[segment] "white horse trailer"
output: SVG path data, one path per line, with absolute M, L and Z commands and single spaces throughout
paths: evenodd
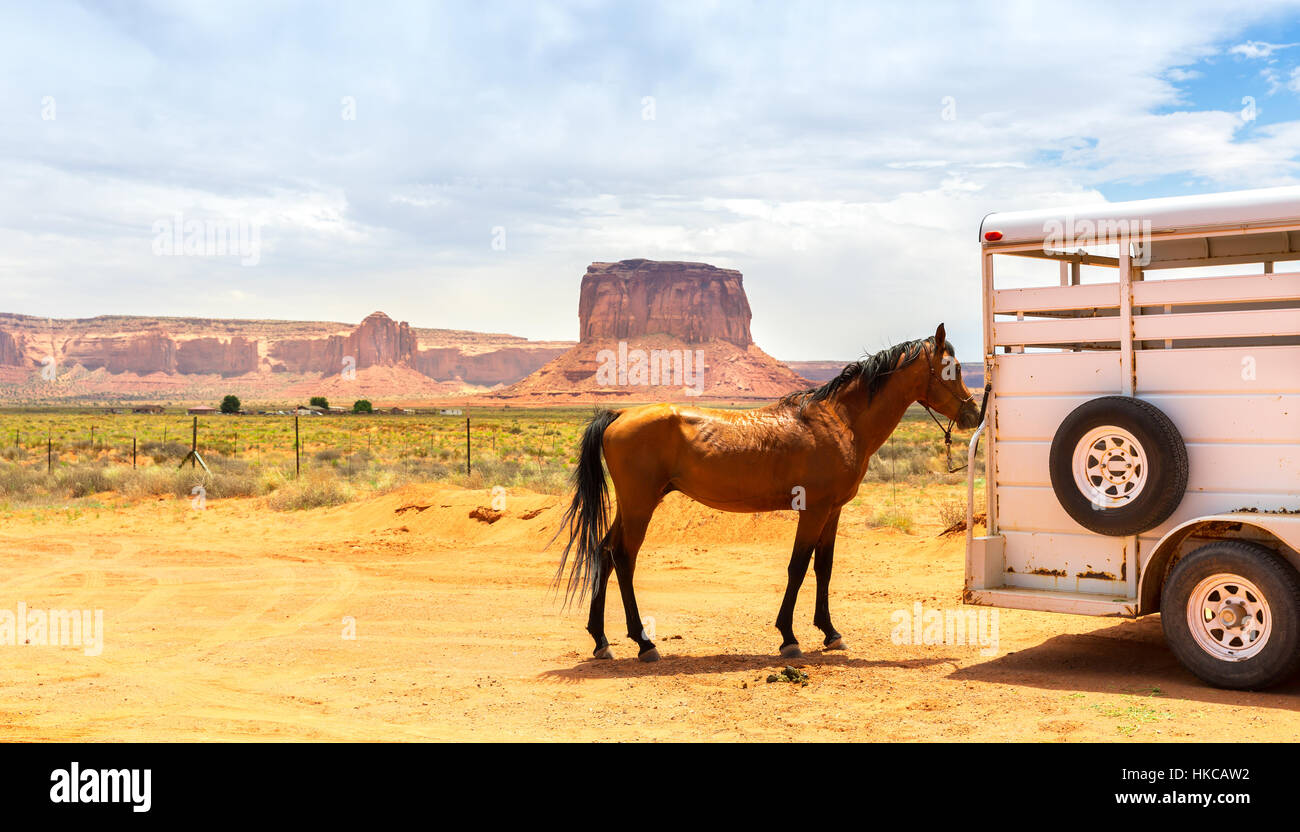
M 970 442 L 971 462 L 986 439 L 987 534 L 975 537 L 968 498 L 965 604 L 1134 618 L 1160 611 L 1167 644 L 1186 667 L 1211 685 L 1257 689 L 1282 680 L 1300 668 L 1300 187 L 1249 191 L 990 215 L 981 224 L 985 374 L 991 385 L 985 420 Z M 974 496 L 975 465 L 969 466 L 968 497 Z

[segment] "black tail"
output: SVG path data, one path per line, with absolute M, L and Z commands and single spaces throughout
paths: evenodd
M 619 411 L 598 410 L 586 428 L 581 439 L 578 463 L 572 475 L 574 493 L 571 504 L 564 514 L 556 536 L 567 528 L 570 536 L 563 551 L 555 579 L 557 590 L 572 548 L 576 550 L 567 581 L 566 606 L 577 592 L 579 603 L 592 588 L 598 574 L 601 542 L 607 528 L 608 498 L 602 458 L 603 436 L 608 426 L 618 418 Z

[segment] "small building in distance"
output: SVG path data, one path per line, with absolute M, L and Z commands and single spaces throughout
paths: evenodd
M 464 415 L 462 409 L 458 408 L 445 408 L 439 410 L 439 415 L 450 416 L 460 416 Z
M 149 404 L 147 405 L 141 405 L 133 407 L 132 412 L 135 413 L 151 413 L 160 414 L 166 412 L 162 405 Z
M 188 408 L 188 414 L 193 415 L 209 415 L 216 414 L 220 412 L 216 407 L 204 405 Z

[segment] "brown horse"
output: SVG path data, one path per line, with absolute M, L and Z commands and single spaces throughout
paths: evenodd
M 595 658 L 613 658 L 604 631 L 605 594 L 611 571 L 616 572 L 626 614 L 629 638 L 637 642 L 641 661 L 656 661 L 660 656 L 643 628 L 632 588 L 636 559 L 653 512 L 666 494 L 677 490 L 714 509 L 747 513 L 800 509 L 784 599 L 775 623 L 782 636 L 781 656 L 800 656 L 792 622 L 796 597 L 814 553 L 817 590 L 814 624 L 823 631 L 825 649 L 843 649 L 845 643 L 830 621 L 828 594 L 840 508 L 856 495 L 870 459 L 891 434 L 913 401 L 945 415 L 962 429 L 976 427 L 981 417 L 940 324 L 933 338 L 906 342 L 849 365 L 831 381 L 756 410 L 738 411 L 660 404 L 597 413 L 585 430 L 574 476 L 575 494 L 560 528 L 570 531 L 556 578 L 559 583 L 571 549 L 577 548 L 568 581 L 568 597 L 593 591 L 588 628 L 595 641 Z M 617 514 L 606 531 L 608 504 L 602 450 L 616 493 Z

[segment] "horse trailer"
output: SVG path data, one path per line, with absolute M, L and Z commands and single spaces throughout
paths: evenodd
M 974 535 L 975 464 L 969 467 L 964 604 L 1133 618 L 1159 611 L 1169 649 L 1200 679 L 1220 687 L 1259 689 L 1283 680 L 1300 668 L 1300 186 L 988 215 L 980 226 L 986 415 L 968 446 L 971 463 L 985 440 L 986 534 Z

